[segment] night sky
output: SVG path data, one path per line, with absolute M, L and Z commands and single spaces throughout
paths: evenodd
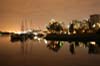
M 42 28 L 40 29 L 45 28 L 45 26 L 50 20 L 51 19 L 53 18 L 59 21 L 63 21 L 66 25 L 72 20 L 76 19 L 81 20 L 90 18 L 89 17 L 89 15 L 94 14 L 100 14 L 100 0 L 0 0 L 0 30 L 3 31 L 20 31 L 21 27 L 21 23 L 22 21 L 26 21 L 29 27 L 30 20 L 31 22 L 32 20 L 32 24 L 31 24 L 33 28 L 41 27 L 39 28 Z

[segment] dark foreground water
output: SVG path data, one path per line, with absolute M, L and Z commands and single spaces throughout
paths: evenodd
M 95 44 L 96 43 L 92 42 L 93 44 L 89 44 L 89 42 L 68 42 L 66 41 L 67 42 L 59 41 L 47 41 L 43 39 L 39 39 L 35 37 L 35 40 L 28 40 L 24 42 L 19 42 L 21 41 L 15 42 L 11 42 L 9 37 L 7 36 L 1 36 L 0 39 L 0 66 L 100 66 L 100 48 L 99 44 Z

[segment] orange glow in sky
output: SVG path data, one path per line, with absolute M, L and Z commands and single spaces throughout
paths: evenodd
M 70 21 L 71 23 L 71 20 L 77 19 L 81 20 L 79 19 L 86 19 L 90 16 L 88 15 L 95 14 L 100 14 L 100 0 L 0 0 L 0 30 L 3 31 L 20 31 L 21 27 L 21 22 L 25 20 L 28 22 L 26 23 L 30 23 L 31 19 L 32 21 L 32 25 L 30 25 L 34 28 L 36 27 L 45 28 L 45 25 L 48 24 L 48 23 L 51 18 L 56 18 L 54 19 L 62 21 L 67 25 Z

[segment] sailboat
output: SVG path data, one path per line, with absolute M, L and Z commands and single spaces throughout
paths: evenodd
M 24 41 L 28 39 L 28 35 L 26 31 L 25 32 L 26 28 L 25 29 L 26 25 L 26 19 L 24 23 L 24 21 L 21 22 L 21 32 L 13 33 L 11 35 L 11 41 L 20 41 L 18 40 L 23 41 Z

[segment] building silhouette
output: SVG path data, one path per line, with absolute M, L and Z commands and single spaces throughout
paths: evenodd
M 90 15 L 89 21 L 91 24 L 92 25 L 96 23 L 100 22 L 100 14 L 92 14 L 94 15 Z

